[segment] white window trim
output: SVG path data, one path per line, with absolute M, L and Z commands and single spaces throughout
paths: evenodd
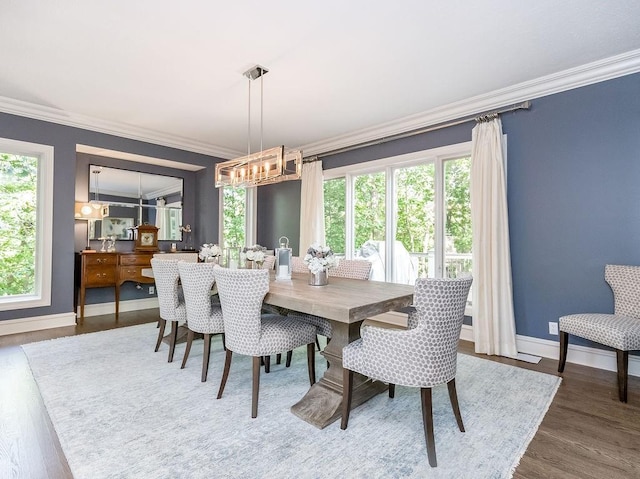
M 257 187 L 245 188 L 245 240 L 246 246 L 254 245 L 257 241 Z M 219 235 L 218 244 L 224 245 L 224 201 L 223 188 L 219 188 Z
M 353 186 L 356 176 L 384 171 L 386 175 L 386 190 L 389 194 L 385 198 L 386 210 L 391 212 L 390 227 L 386 228 L 385 241 L 385 257 L 390 258 L 394 257 L 396 222 L 393 174 L 396 169 L 408 167 L 431 162 L 435 164 L 435 174 L 437 178 L 435 195 L 436 211 L 436 231 L 443 232 L 445 219 L 444 208 L 444 170 L 443 166 L 445 161 L 471 155 L 472 141 L 420 151 L 331 169 L 323 170 L 324 181 L 344 177 L 346 188 L 346 199 L 345 203 L 346 213 L 345 221 L 347 226 L 346 235 L 345 253 L 347 258 L 353 258 Z M 443 272 L 442 267 L 444 260 L 444 234 L 438 234 L 435 239 L 436 262 L 438 270 L 436 275 L 441 276 Z M 385 280 L 392 281 L 392 275 L 391 268 L 387 268 Z M 472 307 L 467 307 L 465 313 L 472 316 Z M 503 139 L 506 162 L 506 134 Z
M 53 194 L 54 150 L 52 146 L 0 138 L 0 152 L 38 158 L 38 172 L 36 246 L 36 292 L 31 295 L 18 295 L 0 298 L 0 311 L 4 311 L 40 307 L 51 305 L 52 251 L 53 225 Z

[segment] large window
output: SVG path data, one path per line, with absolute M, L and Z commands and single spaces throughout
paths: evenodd
M 372 279 L 412 284 L 417 277 L 454 277 L 472 272 L 471 252 L 470 175 L 470 142 L 326 171 L 324 185 L 326 236 L 327 244 L 338 253 L 350 258 L 360 258 L 372 262 Z
M 53 184 L 53 147 L 11 140 L 0 139 L 0 310 L 6 310 L 44 306 L 50 305 Z
M 225 186 L 220 189 L 220 222 L 219 229 L 221 233 L 219 240 L 219 244 L 225 248 L 246 246 L 255 244 L 256 228 L 255 222 L 256 210 L 256 188 L 233 187 Z

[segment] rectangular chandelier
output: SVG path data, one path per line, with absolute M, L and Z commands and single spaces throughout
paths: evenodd
M 284 181 L 297 179 L 301 178 L 302 150 L 287 150 L 283 145 L 247 155 L 243 157 L 216 164 L 215 173 L 215 187 L 229 186 L 240 187 L 249 187 L 276 183 Z

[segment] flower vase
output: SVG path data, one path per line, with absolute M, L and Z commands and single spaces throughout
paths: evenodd
M 320 271 L 316 273 L 310 272 L 309 279 L 309 284 L 315 286 L 324 286 L 328 284 L 328 272 L 326 269 Z
M 210 256 L 206 258 L 205 262 L 210 263 L 218 264 L 219 262 L 219 257 L 217 256 Z

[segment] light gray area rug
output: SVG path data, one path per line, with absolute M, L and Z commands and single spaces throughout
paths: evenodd
M 296 350 L 291 368 L 273 364 L 271 374 L 262 373 L 258 417 L 251 420 L 251 360 L 236 354 L 223 398 L 215 400 L 224 362 L 220 339 L 213 342 L 208 382 L 200 383 L 202 341 L 195 342 L 186 369 L 179 370 L 185 344 L 178 345 L 174 362 L 167 363 L 167 344 L 157 353 L 153 352 L 157 332 L 154 323 L 25 345 L 23 347 L 75 478 L 252 478 L 509 478 L 535 433 L 560 383 L 560 378 L 459 354 L 456 382 L 466 433 L 459 433 L 444 385 L 434 389 L 434 418 L 438 468 L 428 467 L 422 424 L 419 390 L 398 386 L 394 400 L 382 394 L 352 411 L 348 430 L 340 430 L 338 421 L 321 431 L 294 416 L 289 409 L 309 389 L 305 350 Z M 318 378 L 327 363 L 318 355 Z

